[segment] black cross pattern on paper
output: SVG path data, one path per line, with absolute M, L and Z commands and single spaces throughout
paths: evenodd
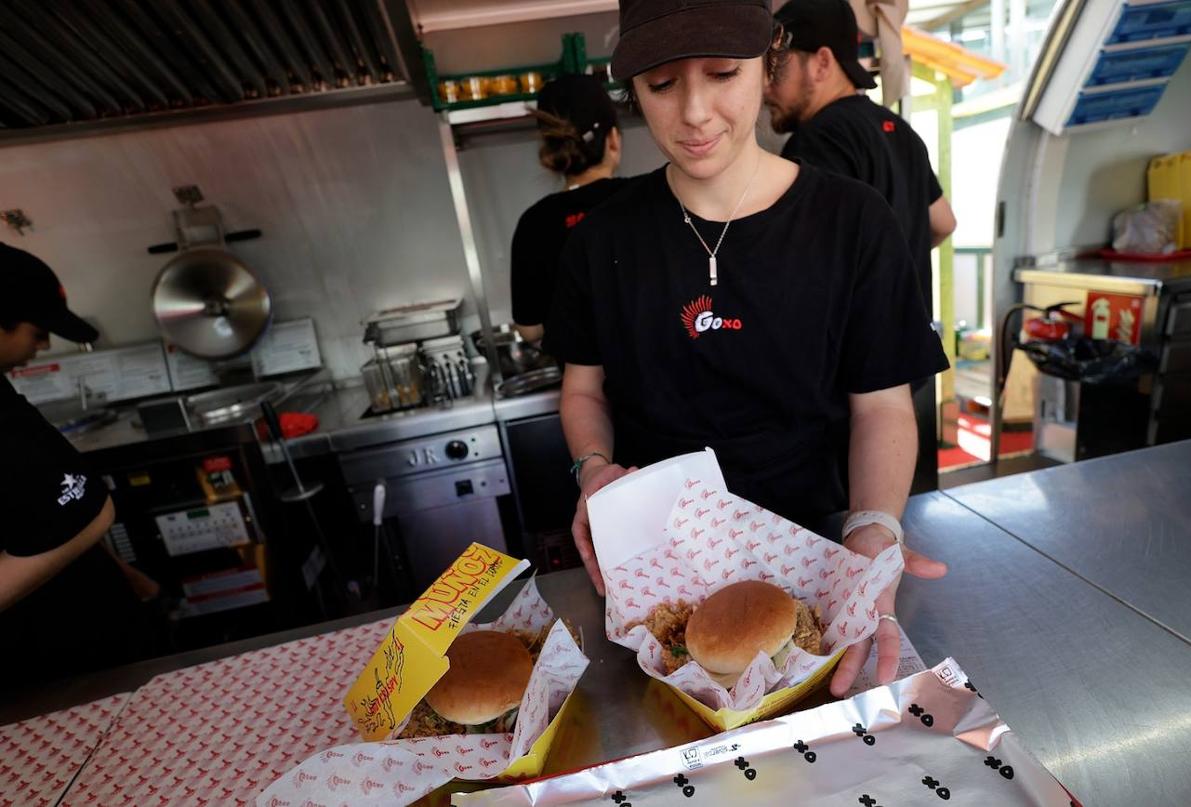
M 867 794 L 863 794 L 858 800 L 859 803 L 865 807 L 881 807 L 875 798 L 873 798 Z
M 931 777 L 928 775 L 922 779 L 922 784 L 934 791 L 937 796 L 944 800 L 949 800 L 951 795 L 949 789 L 942 786 L 940 781 Z
M 1014 779 L 1014 772 L 1012 767 L 1008 765 L 1002 766 L 1002 761 L 990 755 L 986 759 L 984 763 L 987 766 L 999 772 L 1001 776 L 1008 780 Z
M 969 679 L 964 683 L 964 687 L 971 691 L 979 697 L 983 699 L 983 697 Z
M 810 747 L 801 740 L 799 740 L 792 746 L 798 753 L 802 754 L 807 763 L 813 763 L 816 761 L 817 757 L 816 753 L 810 749 Z
M 852 728 L 852 732 L 866 744 L 866 745 L 871 746 L 875 745 L 876 737 L 869 733 L 866 727 L 859 723 L 856 723 Z
M 926 713 L 924 708 L 915 703 L 910 706 L 909 711 L 911 715 L 919 718 L 923 725 L 929 728 L 933 726 L 934 719 L 932 715 L 928 713 Z
M 747 780 L 752 781 L 756 779 L 757 771 L 753 768 L 749 766 L 749 761 L 742 757 L 738 757 L 734 762 L 735 766 L 742 771 Z
M 632 807 L 632 803 L 627 800 L 629 798 L 621 791 L 619 790 L 609 797 L 620 807 Z
M 695 788 L 683 774 L 679 774 L 673 778 L 675 785 L 681 789 L 683 795 L 688 798 L 692 797 L 695 792 Z

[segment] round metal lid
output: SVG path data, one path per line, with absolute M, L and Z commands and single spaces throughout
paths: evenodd
M 231 253 L 218 248 L 196 248 L 185 251 L 166 264 L 157 277 L 152 294 L 153 313 L 163 334 L 181 349 L 200 358 L 211 359 L 229 358 L 249 349 L 264 331 L 269 322 L 271 307 L 268 293 L 253 273 Z

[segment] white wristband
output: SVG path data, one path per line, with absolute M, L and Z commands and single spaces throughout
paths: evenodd
M 904 532 L 898 520 L 890 514 L 881 511 L 869 510 L 851 512 L 846 519 L 842 529 L 841 540 L 846 539 L 850 533 L 861 527 L 873 524 L 877 524 L 889 529 L 899 544 L 904 544 Z

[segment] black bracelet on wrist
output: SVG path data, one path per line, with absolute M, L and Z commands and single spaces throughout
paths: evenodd
M 582 467 L 589 460 L 595 457 L 601 458 L 608 464 L 612 464 L 611 459 L 601 452 L 591 452 L 576 459 L 570 469 L 577 485 L 579 484 L 579 479 Z

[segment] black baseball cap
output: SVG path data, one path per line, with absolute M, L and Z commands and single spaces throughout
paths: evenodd
M 665 63 L 685 58 L 706 57 L 749 59 L 763 55 L 771 45 L 773 36 L 773 19 L 769 0 L 619 0 L 620 36 L 612 57 L 612 76 L 618 80 L 625 80 Z
M 613 103 L 601 81 L 594 76 L 583 74 L 566 74 L 558 77 L 543 86 L 537 97 L 538 110 L 570 122 L 584 138 L 595 132 L 605 135 L 609 129 L 618 125 L 618 117 Z M 540 119 L 539 126 L 546 125 Z
M 853 85 L 859 89 L 871 89 L 876 87 L 876 83 L 868 72 L 858 61 L 859 33 L 855 15 L 847 0 L 791 0 L 775 13 L 775 19 L 782 24 L 785 30 L 787 46 L 796 50 L 813 53 L 824 47 L 828 47 Z
M 31 323 L 49 332 L 74 342 L 85 343 L 94 342 L 99 336 L 98 331 L 68 309 L 64 287 L 49 266 L 28 252 L 0 243 L 0 318 Z

